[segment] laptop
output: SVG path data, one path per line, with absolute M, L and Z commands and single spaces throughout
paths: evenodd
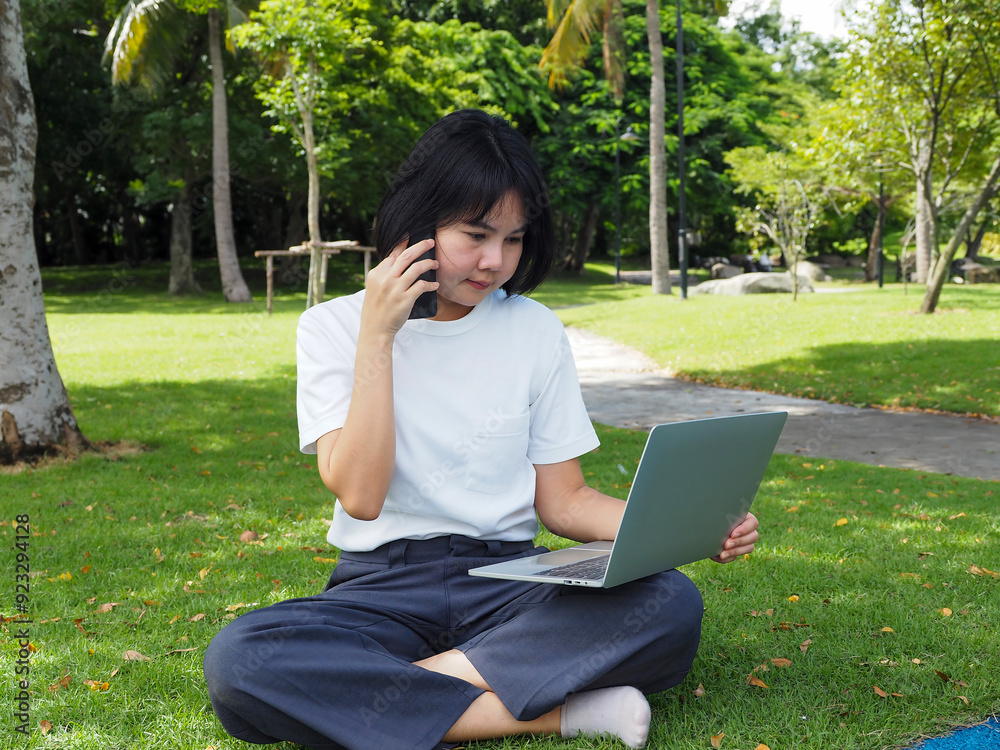
M 469 570 L 471 575 L 525 581 L 608 588 L 719 554 L 727 537 L 749 512 L 787 417 L 787 412 L 736 415 L 655 425 L 650 432 L 631 487 L 615 541 L 599 541 L 512 560 Z

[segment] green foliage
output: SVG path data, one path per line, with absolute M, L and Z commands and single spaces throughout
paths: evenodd
M 337 178 L 329 183 L 329 195 L 341 206 L 370 216 L 391 176 L 423 131 L 447 112 L 463 107 L 478 107 L 500 113 L 529 128 L 544 129 L 553 105 L 534 63 L 537 50 L 520 45 L 509 32 L 484 30 L 477 25 L 450 20 L 443 23 L 405 20 L 387 21 L 385 3 L 316 1 L 278 2 L 271 0 L 250 16 L 253 22 L 236 28 L 232 35 L 237 44 L 252 50 L 263 64 L 256 95 L 266 104 L 268 115 L 279 120 L 274 129 L 295 131 L 300 115 L 292 84 L 292 73 L 304 97 L 309 97 L 315 108 L 317 154 L 323 175 Z

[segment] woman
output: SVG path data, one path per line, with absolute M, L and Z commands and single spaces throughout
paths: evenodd
M 698 590 L 676 569 L 610 589 L 590 589 L 470 577 L 471 568 L 534 552 L 539 519 L 553 533 L 582 542 L 614 539 L 624 504 L 585 485 L 578 458 L 599 444 L 583 403 L 574 363 L 560 320 L 524 295 L 540 284 L 552 266 L 555 254 L 545 181 L 525 139 L 502 120 L 472 109 L 449 114 L 426 132 L 407 159 L 379 208 L 374 229 L 381 258 L 362 292 L 314 307 L 302 315 L 297 335 L 300 449 L 317 454 L 320 478 L 338 500 L 328 540 L 342 551 L 325 592 L 241 615 L 216 636 L 206 653 L 205 670 L 213 706 L 227 732 L 255 744 L 287 740 L 318 748 L 436 748 L 452 743 L 515 734 L 614 734 L 632 748 L 645 745 L 651 713 L 644 695 L 670 688 L 687 674 L 699 643 L 702 604 Z M 733 532 L 718 560 L 723 563 L 753 550 L 758 521 L 750 514 Z M 438 313 L 429 320 L 407 320 L 419 294 L 436 293 Z M 425 227 L 433 228 L 433 239 L 409 243 Z M 433 269 L 436 282 L 418 278 Z M 436 258 L 417 259 L 433 247 Z

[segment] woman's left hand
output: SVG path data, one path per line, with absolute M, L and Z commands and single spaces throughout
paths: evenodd
M 748 513 L 746 517 L 731 533 L 724 545 L 724 549 L 719 555 L 710 558 L 716 562 L 725 563 L 730 562 L 743 555 L 753 552 L 755 544 L 759 537 L 758 531 L 759 521 L 752 513 Z

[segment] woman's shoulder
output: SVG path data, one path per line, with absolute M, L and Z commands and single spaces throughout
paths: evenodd
M 348 325 L 355 322 L 360 321 L 361 309 L 364 298 L 364 289 L 353 294 L 337 297 L 311 307 L 304 311 L 299 317 L 299 327 L 310 329 L 318 327 L 326 327 L 332 324 Z
M 520 295 L 503 296 L 501 293 L 498 297 L 498 309 L 506 316 L 526 324 L 549 327 L 555 329 L 562 330 L 563 324 L 556 314 L 549 308 L 537 301 Z

